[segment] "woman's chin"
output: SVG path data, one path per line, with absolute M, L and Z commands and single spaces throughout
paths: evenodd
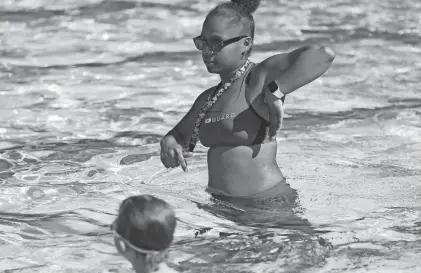
M 205 63 L 207 69 L 209 73 L 215 74 L 218 73 L 218 70 L 216 66 L 212 63 Z
M 212 74 L 217 74 L 217 73 L 214 68 L 211 68 L 207 67 L 208 72 Z

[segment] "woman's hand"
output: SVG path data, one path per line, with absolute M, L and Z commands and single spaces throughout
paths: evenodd
M 281 130 L 282 126 L 283 118 L 284 114 L 282 97 L 284 96 L 278 89 L 273 93 L 270 92 L 268 88 L 265 88 L 264 93 L 264 99 L 268 107 L 269 117 L 269 139 L 271 140 L 276 139 L 277 133 Z
M 185 159 L 189 157 L 194 153 L 183 151 L 183 148 L 176 140 L 172 135 L 167 135 L 162 138 L 160 143 L 161 149 L 161 153 L 160 155 L 161 161 L 166 168 L 173 168 L 177 167 L 181 165 L 182 169 L 187 172 L 187 163 Z

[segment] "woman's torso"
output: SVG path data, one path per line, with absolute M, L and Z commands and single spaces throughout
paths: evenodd
M 202 144 L 210 148 L 208 152 L 209 185 L 208 192 L 233 196 L 250 196 L 266 190 L 283 181 L 283 176 L 276 162 L 277 142 L 273 141 L 269 142 L 267 138 L 268 132 L 268 122 L 259 116 L 247 100 L 246 93 L 246 88 L 250 88 L 248 84 L 250 77 L 249 73 L 253 66 L 223 94 L 207 113 L 202 122 L 199 133 L 199 137 Z
M 267 133 L 268 124 L 264 119 L 260 117 L 248 102 L 245 95 L 248 81 L 250 80 L 251 73 L 245 73 L 245 75 L 239 79 L 228 89 L 224 93 L 208 111 L 205 116 L 200 127 L 199 136 L 201 143 L 205 146 L 210 148 L 224 146 L 240 146 L 242 145 L 249 146 L 262 143 L 266 137 Z

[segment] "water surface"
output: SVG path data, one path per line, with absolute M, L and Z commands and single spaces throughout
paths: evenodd
M 218 78 L 208 74 L 190 39 L 199 33 L 205 15 L 218 1 L 159 1 L 3 0 L 0 7 L 0 272 L 130 272 L 130 266 L 114 251 L 108 226 L 114 218 L 120 201 L 131 194 L 150 193 L 165 199 L 175 207 L 179 221 L 174 245 L 171 252 L 170 265 L 185 272 L 420 272 L 421 268 L 421 164 L 421 4 L 416 0 L 386 1 L 264 1 L 255 16 L 256 26 L 255 46 L 252 61 L 258 62 L 275 53 L 288 51 L 305 44 L 330 44 L 338 54 L 330 70 L 321 78 L 288 96 L 284 128 L 280 134 L 277 160 L 288 181 L 299 193 L 299 206 L 292 212 L 311 223 L 314 233 L 294 225 L 267 228 L 247 226 L 214 214 L 204 207 L 215 208 L 215 202 L 204 192 L 207 183 L 206 148 L 198 146 L 195 156 L 189 160 L 190 173 L 179 170 L 165 172 L 159 160 L 159 140 L 186 112 L 201 91 L 218 83 Z M 291 219 L 278 213 L 277 218 L 288 224 Z

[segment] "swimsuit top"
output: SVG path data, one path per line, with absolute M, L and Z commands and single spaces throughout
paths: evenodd
M 247 101 L 245 91 L 249 82 L 253 66 L 252 64 L 251 68 L 243 78 L 238 92 L 231 95 L 232 103 L 222 108 L 217 108 L 213 107 L 209 109 L 202 121 L 199 132 L 199 138 L 202 144 L 206 147 L 231 146 L 250 146 L 263 143 L 268 134 L 268 127 L 269 123 L 254 110 L 251 104 Z M 225 99 L 221 96 L 220 100 Z

